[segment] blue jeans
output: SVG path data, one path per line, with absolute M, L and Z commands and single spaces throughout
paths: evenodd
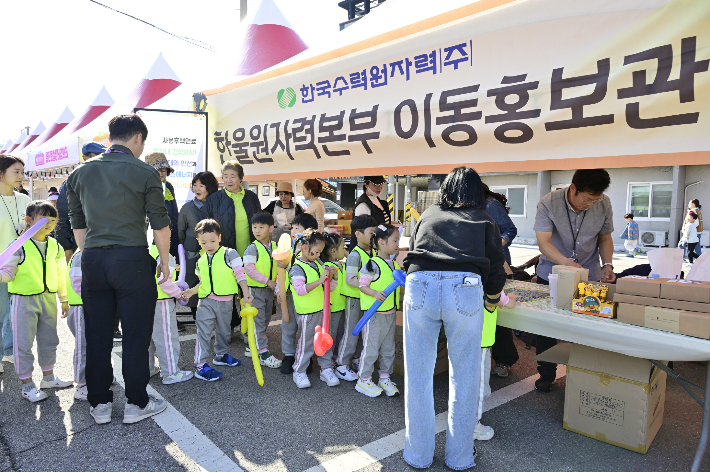
M 9 314 L 9 301 L 8 284 L 0 282 L 0 345 L 2 345 L 3 352 L 3 356 L 13 356 L 13 341 L 12 328 Z
M 483 321 L 483 292 L 478 275 L 466 272 L 434 272 L 418 271 L 407 276 L 404 303 L 405 418 L 406 430 L 404 460 L 410 465 L 417 468 L 427 468 L 432 464 L 435 450 L 435 416 L 433 392 L 433 375 L 437 354 L 437 344 L 442 323 L 447 337 L 449 364 L 449 400 L 445 464 L 456 471 L 474 467 L 474 431 L 477 420 L 478 399 L 480 387 L 481 340 Z M 464 277 L 474 277 L 473 285 L 464 284 Z

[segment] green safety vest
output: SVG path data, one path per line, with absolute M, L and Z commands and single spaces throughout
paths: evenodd
M 165 300 L 173 298 L 162 290 L 156 275 L 156 282 L 158 294 L 158 300 Z M 151 245 L 149 252 L 152 257 L 157 260 L 159 256 L 159 253 L 156 245 Z M 177 281 L 176 273 L 177 272 L 173 271 L 172 278 L 173 282 Z M 185 270 L 182 268 L 181 266 L 181 270 Z
M 256 239 L 252 244 L 256 246 L 258 254 L 257 257 L 257 261 L 255 265 L 255 269 L 270 280 L 275 281 L 277 274 L 277 266 L 275 261 L 272 256 L 273 251 L 277 248 L 277 244 L 272 241 L 271 246 L 272 253 L 269 253 L 265 245 Z M 247 283 L 249 287 L 267 287 L 267 284 L 262 283 L 255 280 L 246 275 Z
M 47 292 L 52 293 L 56 293 L 58 288 L 58 274 L 57 259 L 59 251 L 59 246 L 56 240 L 51 237 L 47 237 L 47 246 L 46 255 L 43 259 L 42 254 L 34 241 L 30 239 L 22 246 L 24 251 L 24 259 L 18 266 L 18 270 L 16 276 L 8 285 L 8 290 L 10 294 L 27 296 L 38 295 Z
M 359 298 L 363 295 L 358 288 L 354 288 L 348 285 L 345 280 L 341 288 L 341 294 L 348 297 L 353 298 Z M 363 249 L 358 246 L 356 246 L 354 250 L 360 254 L 361 263 L 358 269 L 358 280 L 359 278 L 359 272 L 362 267 L 370 260 L 370 256 Z
M 334 313 L 345 310 L 346 298 L 341 292 L 342 287 L 345 282 L 345 270 L 334 263 L 329 261 L 330 262 L 325 262 L 325 266 L 334 267 L 339 272 L 337 286 L 335 290 L 331 292 L 330 299 L 331 313 Z
M 234 276 L 233 271 L 226 262 L 226 252 L 223 246 L 210 258 L 206 252 L 199 259 L 197 264 L 200 274 L 201 284 L 198 290 L 198 297 L 201 299 L 207 298 L 210 294 L 214 294 L 218 296 L 230 296 L 238 293 L 238 284 Z
M 67 286 L 68 304 L 71 306 L 82 306 L 83 302 L 81 298 L 74 290 L 71 283 L 71 279 L 69 275 L 69 270 L 73 265 L 75 256 L 80 253 L 80 251 L 76 251 L 70 260 L 69 265 L 67 272 Z
M 497 307 L 493 312 L 489 312 L 484 306 L 484 319 L 482 333 L 482 337 L 481 348 L 487 348 L 492 346 L 495 342 L 495 337 L 497 318 Z
M 393 272 L 387 262 L 379 256 L 375 256 L 371 260 L 376 263 L 379 268 L 380 276 L 371 282 L 369 288 L 378 292 L 384 291 L 390 283 L 394 282 Z M 401 287 L 397 287 L 396 291 L 385 300 L 376 312 L 387 312 L 395 308 L 400 309 L 400 291 Z M 366 311 L 375 303 L 376 298 L 361 292 L 360 303 L 361 301 L 361 309 Z M 397 262 L 394 262 L 395 269 L 399 269 Z
M 299 296 L 294 288 L 292 291 L 295 310 L 298 315 L 308 315 L 320 312 L 324 309 L 324 290 L 322 284 L 303 296 Z M 321 271 L 322 267 L 318 261 L 315 262 L 319 269 L 318 271 L 314 270 L 310 265 L 297 259 L 294 265 L 300 266 L 303 270 L 306 276 L 306 285 L 317 281 L 322 275 Z

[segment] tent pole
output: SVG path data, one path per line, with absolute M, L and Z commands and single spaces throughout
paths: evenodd
M 392 209 L 390 212 L 391 221 L 394 221 L 395 210 L 394 201 L 395 196 L 394 177 L 393 175 L 389 175 L 388 178 L 388 196 L 391 195 L 393 199 L 392 204 L 393 204 Z M 387 198 L 388 203 L 389 202 L 389 198 Z
M 30 197 L 32 200 L 33 190 L 33 178 L 30 174 L 29 179 L 29 187 L 28 192 L 29 190 Z
M 405 206 L 405 234 L 410 237 L 411 233 L 411 226 L 412 228 L 411 221 L 412 219 L 410 211 L 412 199 L 411 201 L 411 186 L 412 176 L 407 174 L 406 179 Z M 409 224 L 407 224 L 407 218 L 409 218 Z

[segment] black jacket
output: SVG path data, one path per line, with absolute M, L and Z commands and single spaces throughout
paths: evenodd
M 404 260 L 404 267 L 409 274 L 418 271 L 439 271 L 470 272 L 480 275 L 485 293 L 492 295 L 499 293 L 505 286 L 506 276 L 504 268 L 505 256 L 503 251 L 500 233 L 497 225 L 484 209 L 466 208 L 456 208 L 444 209 L 437 205 L 433 205 L 420 216 L 410 240 L 410 250 Z
M 174 199 L 170 201 L 165 200 L 165 206 L 168 212 L 171 224 L 170 254 L 177 258 L 178 256 L 178 250 L 177 250 L 179 242 L 178 237 L 178 218 L 179 212 L 175 195 L 174 187 L 170 182 L 166 181 L 165 184 L 168 189 L 174 197 Z
M 273 215 L 275 208 L 278 202 L 280 207 L 280 200 L 275 200 L 270 203 L 262 210 Z M 300 205 L 292 198 L 291 203 L 291 204 L 295 205 L 295 215 L 299 215 L 299 214 L 303 213 L 303 211 Z
M 55 238 L 65 250 L 70 250 L 75 251 L 77 248 L 74 238 L 73 231 L 71 227 L 69 216 L 69 211 L 67 195 L 67 181 L 64 181 L 60 187 L 59 192 L 59 196 L 57 201 L 58 223 L 55 232 Z
M 234 202 L 223 189 L 208 196 L 203 209 L 208 218 L 214 219 L 220 224 L 222 238 L 221 245 L 225 247 L 236 249 L 235 218 L 235 213 Z M 244 206 L 248 219 L 251 220 L 252 216 L 261 210 L 258 196 L 252 191 L 245 189 L 245 195 L 242 202 Z M 250 242 L 255 239 L 250 227 Z
M 367 195 L 365 191 L 358 199 L 355 205 L 355 208 L 362 203 L 365 203 L 370 209 L 370 213 L 373 218 L 377 221 L 378 225 L 390 224 L 390 214 L 386 210 L 384 211 L 372 203 L 371 199 Z M 379 198 L 380 203 L 384 209 L 388 209 L 389 207 L 387 202 Z

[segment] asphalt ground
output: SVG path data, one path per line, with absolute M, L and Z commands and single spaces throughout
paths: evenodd
M 233 470 L 260 471 L 302 471 L 324 464 L 322 470 L 409 471 L 402 458 L 404 419 L 404 397 L 371 399 L 355 391 L 352 382 L 331 388 L 320 381 L 316 372 L 310 376 L 312 388 L 297 390 L 290 377 L 264 367 L 265 386 L 258 386 L 251 361 L 244 356 L 245 343 L 237 335 L 230 345 L 230 353 L 244 362 L 239 367 L 220 367 L 225 374 L 221 381 L 209 383 L 195 379 L 166 387 L 155 377 L 149 385 L 172 405 L 171 411 L 130 426 L 120 423 L 125 399 L 121 385 L 115 385 L 113 422 L 97 426 L 89 415 L 87 402 L 74 400 L 72 388 L 50 391 L 49 399 L 34 405 L 21 398 L 19 381 L 10 363 L 4 363 L 5 373 L 0 375 L 0 470 L 31 471 L 176 471 Z M 664 423 L 646 456 L 562 430 L 565 380 L 563 366 L 557 370 L 561 377 L 548 395 L 531 391 L 536 372 L 533 351 L 525 348 L 523 341 L 515 340 L 521 358 L 506 379 L 491 378 L 492 395 L 503 403 L 483 414 L 482 422 L 495 428 L 495 438 L 485 442 L 477 441 L 477 470 L 490 471 L 680 471 L 689 470 L 700 431 L 701 409 L 674 380 L 668 379 Z M 56 371 L 63 379 L 72 378 L 73 337 L 63 321 L 59 325 L 60 344 Z M 448 374 L 442 373 L 434 378 L 436 414 L 447 412 Z M 194 349 L 194 326 L 182 333 L 180 366 L 184 369 L 190 368 Z M 697 363 L 676 363 L 675 368 L 690 381 L 703 385 L 705 366 Z M 436 435 L 436 455 L 431 470 L 447 470 L 443 463 L 445 436 L 443 432 Z M 267 331 L 272 352 L 280 359 L 280 324 L 274 323 Z M 514 266 L 536 254 L 536 247 L 513 247 Z M 615 266 L 646 262 L 621 256 Z M 205 453 L 215 457 L 217 462 L 203 469 Z M 116 343 L 115 361 L 120 364 L 120 343 Z M 395 375 L 393 379 L 402 390 L 403 379 Z M 710 471 L 709 453 L 702 470 Z

